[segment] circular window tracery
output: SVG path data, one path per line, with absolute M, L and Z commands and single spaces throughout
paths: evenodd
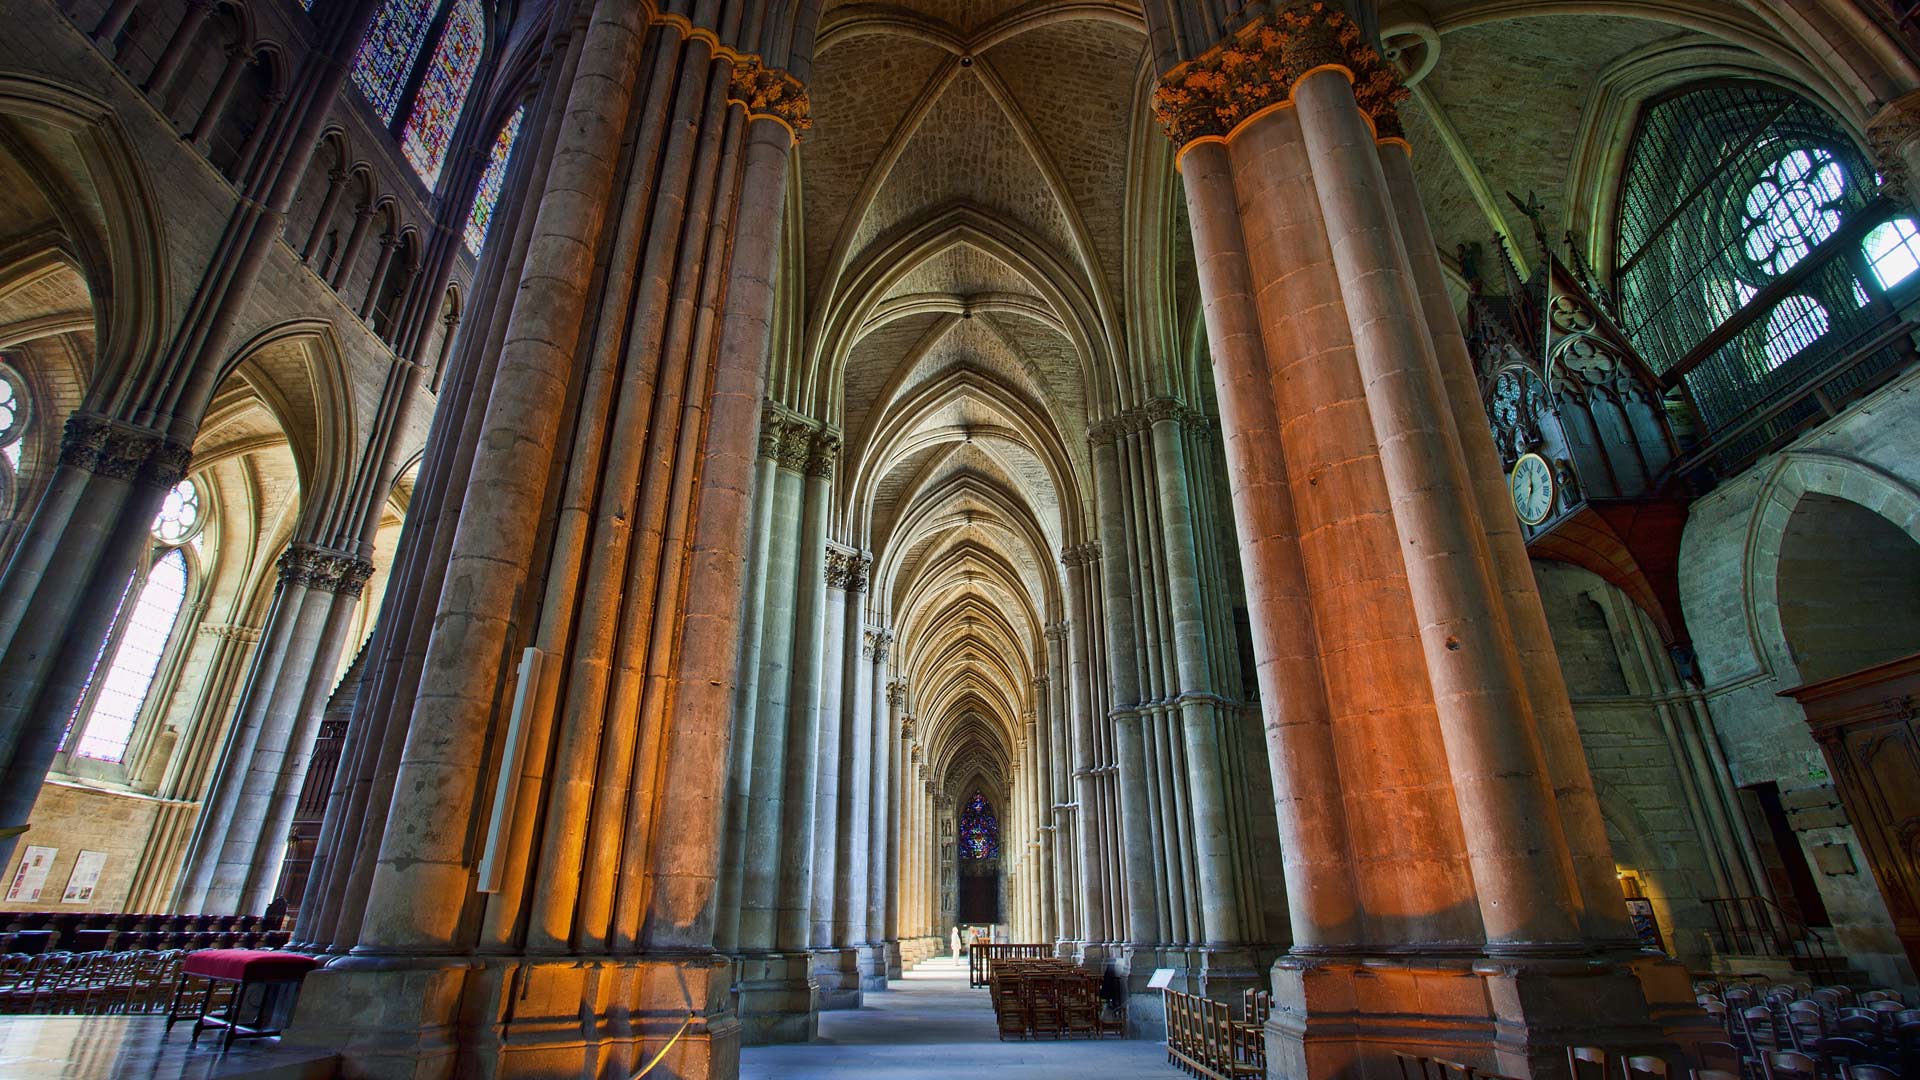
M 191 479 L 183 479 L 168 492 L 152 527 L 152 534 L 161 543 L 172 546 L 184 543 L 196 534 L 201 524 L 201 509 L 199 492 Z
M 1818 146 L 1807 146 L 1782 154 L 1767 167 L 1748 191 L 1744 201 L 1743 250 L 1753 267 L 1770 278 L 1786 272 L 1841 226 L 1847 189 L 1845 168 L 1831 152 Z
M 0 365 L 0 451 L 17 469 L 19 462 L 21 444 L 30 418 L 27 388 L 17 372 L 8 366 Z

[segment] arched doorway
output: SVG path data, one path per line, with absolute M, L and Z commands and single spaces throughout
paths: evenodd
M 1783 644 L 1801 683 L 1819 681 L 1920 651 L 1920 625 L 1912 617 L 1920 608 L 1920 544 L 1893 522 L 1865 506 L 1843 498 L 1810 492 L 1803 496 L 1794 509 L 1781 540 L 1777 592 Z

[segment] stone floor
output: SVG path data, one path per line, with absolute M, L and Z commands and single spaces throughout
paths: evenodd
M 822 1013 L 819 1040 L 806 1044 L 748 1048 L 743 1053 L 742 1080 L 788 1080 L 943 1077 L 977 1077 L 996 1080 L 1161 1080 L 1184 1075 L 1166 1063 L 1164 1044 L 1139 1040 L 999 1041 L 986 991 L 967 988 L 965 962 L 935 959 L 908 973 L 884 994 L 867 994 L 862 1009 Z
M 291 1080 L 322 1080 L 334 1074 L 333 1056 L 304 1049 L 279 1047 L 278 1040 L 240 1041 L 226 1054 L 220 1053 L 218 1033 L 203 1034 L 197 1045 L 190 1044 L 191 1025 L 179 1025 L 167 1036 L 163 1016 L 0 1016 L 0 1078 L 7 1080 Z
M 998 1041 L 986 991 L 968 989 L 963 961 L 935 960 L 909 972 L 885 994 L 868 994 L 863 1009 L 823 1013 L 818 1040 L 809 1044 L 751 1048 L 743 1052 L 742 1080 L 811 1080 L 829 1077 L 862 1080 L 979 1076 L 993 1080 L 1168 1080 L 1182 1075 L 1167 1064 L 1162 1043 L 1137 1040 Z M 331 1059 L 269 1040 L 239 1043 L 223 1056 L 212 1034 L 191 1046 L 187 1026 L 164 1037 L 164 1018 L 155 1016 L 0 1016 L 0 1080 L 321 1080 L 334 1074 Z

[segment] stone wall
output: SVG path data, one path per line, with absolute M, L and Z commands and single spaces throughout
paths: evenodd
M 13 864 L 6 867 L 6 884 L 10 886 L 29 845 L 56 846 L 57 854 L 38 901 L 5 902 L 5 887 L 0 887 L 0 911 L 123 911 L 150 834 L 158 817 L 172 804 L 168 801 L 51 780 L 43 788 L 34 811 L 36 826 L 23 837 Z M 63 893 L 81 851 L 98 851 L 108 856 L 90 902 L 63 904 Z M 48 829 L 37 827 L 42 820 L 52 823 Z
M 1776 782 L 1845 953 L 1877 982 L 1914 985 L 1915 977 L 1897 943 L 1853 830 L 1832 809 L 1826 763 L 1806 728 L 1800 707 L 1780 692 L 1831 671 L 1831 664 L 1806 652 L 1808 641 L 1790 642 L 1781 609 L 1783 571 L 1792 597 L 1794 536 L 1823 500 L 1844 500 L 1872 511 L 1913 539 L 1920 532 L 1920 370 L 1911 370 L 1845 412 L 1715 489 L 1693 506 L 1680 557 L 1682 604 L 1706 686 L 1706 698 L 1737 786 Z M 1824 547 L 1843 580 L 1858 552 L 1830 541 Z M 1856 613 L 1862 621 L 1884 617 L 1884 609 L 1865 607 Z M 1890 595 L 1881 607 L 1900 603 Z

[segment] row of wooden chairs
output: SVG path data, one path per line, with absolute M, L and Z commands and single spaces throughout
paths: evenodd
M 161 1010 L 177 978 L 184 953 L 180 950 L 75 953 L 0 954 L 0 1014 L 82 1014 L 147 1013 Z
M 1166 988 L 1164 995 L 1168 1035 L 1168 1061 L 1194 1076 L 1220 1080 L 1234 1080 L 1241 1077 L 1265 1077 L 1267 1063 L 1263 1026 L 1272 1003 L 1269 993 L 1249 991 L 1243 999 L 1243 1015 L 1235 1017 L 1230 1004 Z
M 1920 1010 L 1909 1009 L 1895 990 L 1874 990 L 1856 996 L 1845 987 L 1825 987 L 1803 994 L 1804 988 L 1779 985 L 1765 988 L 1730 987 L 1698 994 L 1699 1005 L 1725 1030 L 1729 1042 L 1741 1049 L 1743 1070 L 1750 1076 L 1760 1075 L 1762 1055 L 1789 1050 L 1814 1059 L 1822 1076 L 1838 1076 L 1844 1068 L 1870 1066 L 1920 1073 Z
M 0 952 L 26 954 L 60 951 L 77 953 L 135 951 L 194 950 L 220 948 L 278 949 L 289 943 L 291 932 L 284 930 L 273 931 L 255 930 L 250 931 L 190 932 L 153 931 L 128 932 L 82 929 L 65 933 L 45 931 L 24 931 L 0 935 Z
M 977 988 L 990 986 L 998 965 L 1010 961 L 1055 959 L 1055 945 L 1042 943 L 1000 943 L 974 942 L 969 945 L 969 986 Z
M 1008 1038 L 1124 1036 L 1124 1017 L 1109 1017 L 1100 996 L 1098 977 L 1065 961 L 1028 959 L 1017 963 L 999 963 L 990 988 L 998 1035 L 1003 1041 Z

